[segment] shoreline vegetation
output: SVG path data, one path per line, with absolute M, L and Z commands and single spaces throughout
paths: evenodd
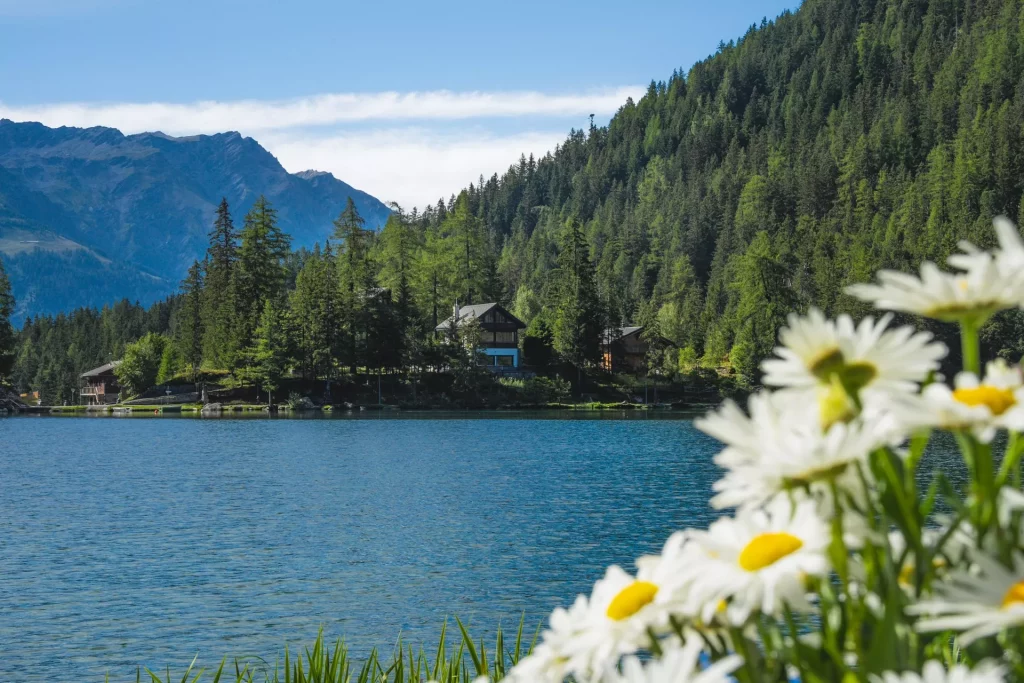
M 404 407 L 398 405 L 378 404 L 307 407 L 294 407 L 284 404 L 269 406 L 265 404 L 229 404 L 125 405 L 121 404 L 88 406 L 28 406 L 18 412 L 29 414 L 84 415 L 149 414 L 181 414 L 201 416 L 254 413 L 286 414 L 385 412 L 427 413 L 460 412 L 486 413 L 491 412 L 534 412 L 555 411 L 578 412 L 650 412 L 699 413 L 709 408 L 712 404 L 695 403 L 686 405 L 588 402 L 584 403 L 554 403 L 497 406 L 492 408 Z
M 532 634 L 524 630 L 525 616 L 509 640 L 500 625 L 495 632 L 490 646 L 482 637 L 475 641 L 461 621 L 454 619 L 458 629 L 455 638 L 450 638 L 447 620 L 442 626 L 437 645 L 428 652 L 422 647 L 416 651 L 400 637 L 388 655 L 374 647 L 362 662 L 353 657 L 343 639 L 337 639 L 332 644 L 326 640 L 322 627 L 313 644 L 294 653 L 286 646 L 282 657 L 272 664 L 263 659 L 237 658 L 230 661 L 225 657 L 216 668 L 197 667 L 198 655 L 185 671 L 172 673 L 169 667 L 162 673 L 140 668 L 137 672 L 136 683 L 205 683 L 366 683 L 384 681 L 391 683 L 422 683 L 427 680 L 442 683 L 470 683 L 484 676 L 494 681 L 501 680 L 521 659 L 532 652 L 540 633 L 539 628 Z

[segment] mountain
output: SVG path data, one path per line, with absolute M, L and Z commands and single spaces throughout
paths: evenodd
M 310 171 L 291 175 L 258 143 L 235 132 L 175 138 L 158 132 L 125 136 L 114 128 L 49 128 L 40 124 L 0 120 L 0 252 L 11 275 L 19 316 L 68 310 L 85 305 L 99 306 L 126 297 L 147 303 L 173 292 L 194 258 L 202 258 L 217 203 L 226 196 L 237 226 L 258 196 L 265 194 L 279 212 L 280 225 L 297 247 L 322 242 L 331 233 L 332 223 L 350 195 L 370 228 L 384 224 L 390 210 L 380 201 L 325 173 Z

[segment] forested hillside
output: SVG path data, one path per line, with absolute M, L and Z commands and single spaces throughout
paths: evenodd
M 250 213 L 240 239 L 214 240 L 175 304 L 193 294 L 191 314 L 158 308 L 144 317 L 146 330 L 170 334 L 180 370 L 202 366 L 247 375 L 271 343 L 277 365 L 316 379 L 361 368 L 396 369 L 422 366 L 433 350 L 432 329 L 459 302 L 505 301 L 528 325 L 526 360 L 556 356 L 576 367 L 594 367 L 601 329 L 612 324 L 643 324 L 679 347 L 651 361 L 658 372 L 687 374 L 699 366 L 735 371 L 742 382 L 758 382 L 757 363 L 770 352 L 787 311 L 815 306 L 828 313 L 868 314 L 867 308 L 842 293 L 848 283 L 870 280 L 878 268 L 914 269 L 925 258 L 940 262 L 965 238 L 985 247 L 991 242 L 991 218 L 1002 213 L 1020 219 L 1024 190 L 1024 4 L 1017 0 L 807 0 L 798 11 L 760 24 L 710 58 L 651 86 L 640 102 L 628 102 L 607 126 L 572 132 L 558 149 L 539 160 L 529 158 L 422 211 L 395 212 L 379 235 L 363 229 L 352 206 L 338 219 L 332 245 L 292 255 L 279 241 L 270 249 L 258 236 L 275 222 Z M 25 352 L 25 344 L 42 345 L 72 318 L 34 320 L 23 332 L 16 373 L 22 386 L 38 384 L 54 352 Z M 1017 312 L 996 319 L 986 331 L 987 353 L 1019 358 L 1024 349 L 1024 324 Z M 101 362 L 119 354 L 125 338 L 111 336 L 88 360 Z M 257 289 L 238 280 L 248 267 L 264 269 L 269 285 Z M 286 330 L 286 339 L 267 339 L 272 322 Z M 117 325 L 111 308 L 101 324 Z M 100 314 L 79 311 L 79 321 Z
M 1000 213 L 1019 219 L 1024 179 L 1024 5 L 1019 0 L 806 0 L 800 10 L 755 27 L 707 60 L 652 86 L 639 103 L 628 102 L 608 127 L 574 132 L 552 156 L 518 165 L 467 190 L 472 213 L 481 217 L 503 249 L 497 266 L 504 292 L 521 300 L 547 301 L 558 272 L 554 269 L 554 238 L 569 215 L 583 219 L 596 268 L 599 292 L 611 317 L 629 322 L 659 320 L 661 331 L 710 365 L 732 362 L 742 372 L 754 376 L 755 361 L 770 351 L 777 326 L 791 307 L 818 306 L 828 313 L 867 311 L 841 291 L 848 282 L 868 280 L 879 267 L 913 269 L 922 259 L 943 260 L 963 237 L 984 245 L 991 243 L 991 219 Z M 1011 347 L 1019 358 L 1021 334 L 1003 322 L 988 332 L 993 352 Z

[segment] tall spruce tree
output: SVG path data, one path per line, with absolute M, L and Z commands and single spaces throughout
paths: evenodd
M 217 209 L 214 226 L 209 235 L 209 245 L 207 251 L 203 295 L 203 357 L 215 368 L 229 367 L 235 347 L 234 332 L 235 304 L 233 281 L 234 270 L 238 260 L 238 234 L 235 229 L 226 198 L 222 200 Z
M 266 198 L 261 196 L 245 218 L 245 223 L 240 235 L 240 243 L 237 266 L 233 270 L 234 297 L 236 304 L 234 320 L 235 342 L 239 347 L 251 346 L 255 331 L 268 301 L 278 302 L 284 295 L 284 287 L 287 275 L 285 261 L 289 253 L 290 238 L 282 232 L 277 222 L 277 213 Z
M 194 261 L 181 285 L 181 308 L 177 316 L 178 324 L 176 344 L 190 374 L 193 383 L 197 384 L 203 362 L 204 330 L 203 312 L 204 284 L 203 267 L 198 261 Z
M 567 222 L 563 233 L 558 261 L 559 268 L 558 275 L 559 285 L 553 333 L 555 348 L 562 358 L 576 367 L 579 373 L 586 364 L 597 361 L 600 353 L 600 342 L 604 327 L 589 248 L 579 220 L 574 217 Z
M 351 373 L 355 374 L 360 364 L 365 364 L 367 360 L 367 346 L 372 318 L 371 300 L 376 294 L 376 281 L 370 248 L 371 233 L 365 227 L 365 221 L 360 215 L 351 197 L 349 197 L 345 208 L 334 222 L 335 229 L 333 235 L 339 247 L 336 258 L 342 326 L 343 344 L 342 362 L 348 365 Z

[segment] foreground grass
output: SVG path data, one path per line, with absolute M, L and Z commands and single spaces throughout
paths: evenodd
M 225 658 L 215 670 L 195 669 L 195 659 L 184 673 L 172 674 L 169 669 L 161 674 L 146 669 L 137 671 L 136 683 L 423 683 L 428 680 L 443 683 L 469 683 L 479 676 L 489 676 L 492 681 L 498 681 L 524 656 L 532 650 L 537 638 L 536 632 L 529 643 L 524 641 L 524 621 L 520 620 L 513 642 L 507 643 L 501 627 L 497 629 L 492 647 L 489 651 L 483 639 L 475 642 L 462 623 L 456 620 L 460 634 L 453 644 L 448 642 L 447 623 L 443 626 L 436 650 L 430 655 L 422 649 L 415 651 L 399 639 L 391 655 L 382 655 L 375 648 L 362 664 L 353 660 L 344 641 L 339 639 L 332 646 L 325 642 L 322 629 L 312 646 L 294 655 L 286 646 L 282 660 L 272 666 L 265 662 L 236 659 L 229 663 Z

